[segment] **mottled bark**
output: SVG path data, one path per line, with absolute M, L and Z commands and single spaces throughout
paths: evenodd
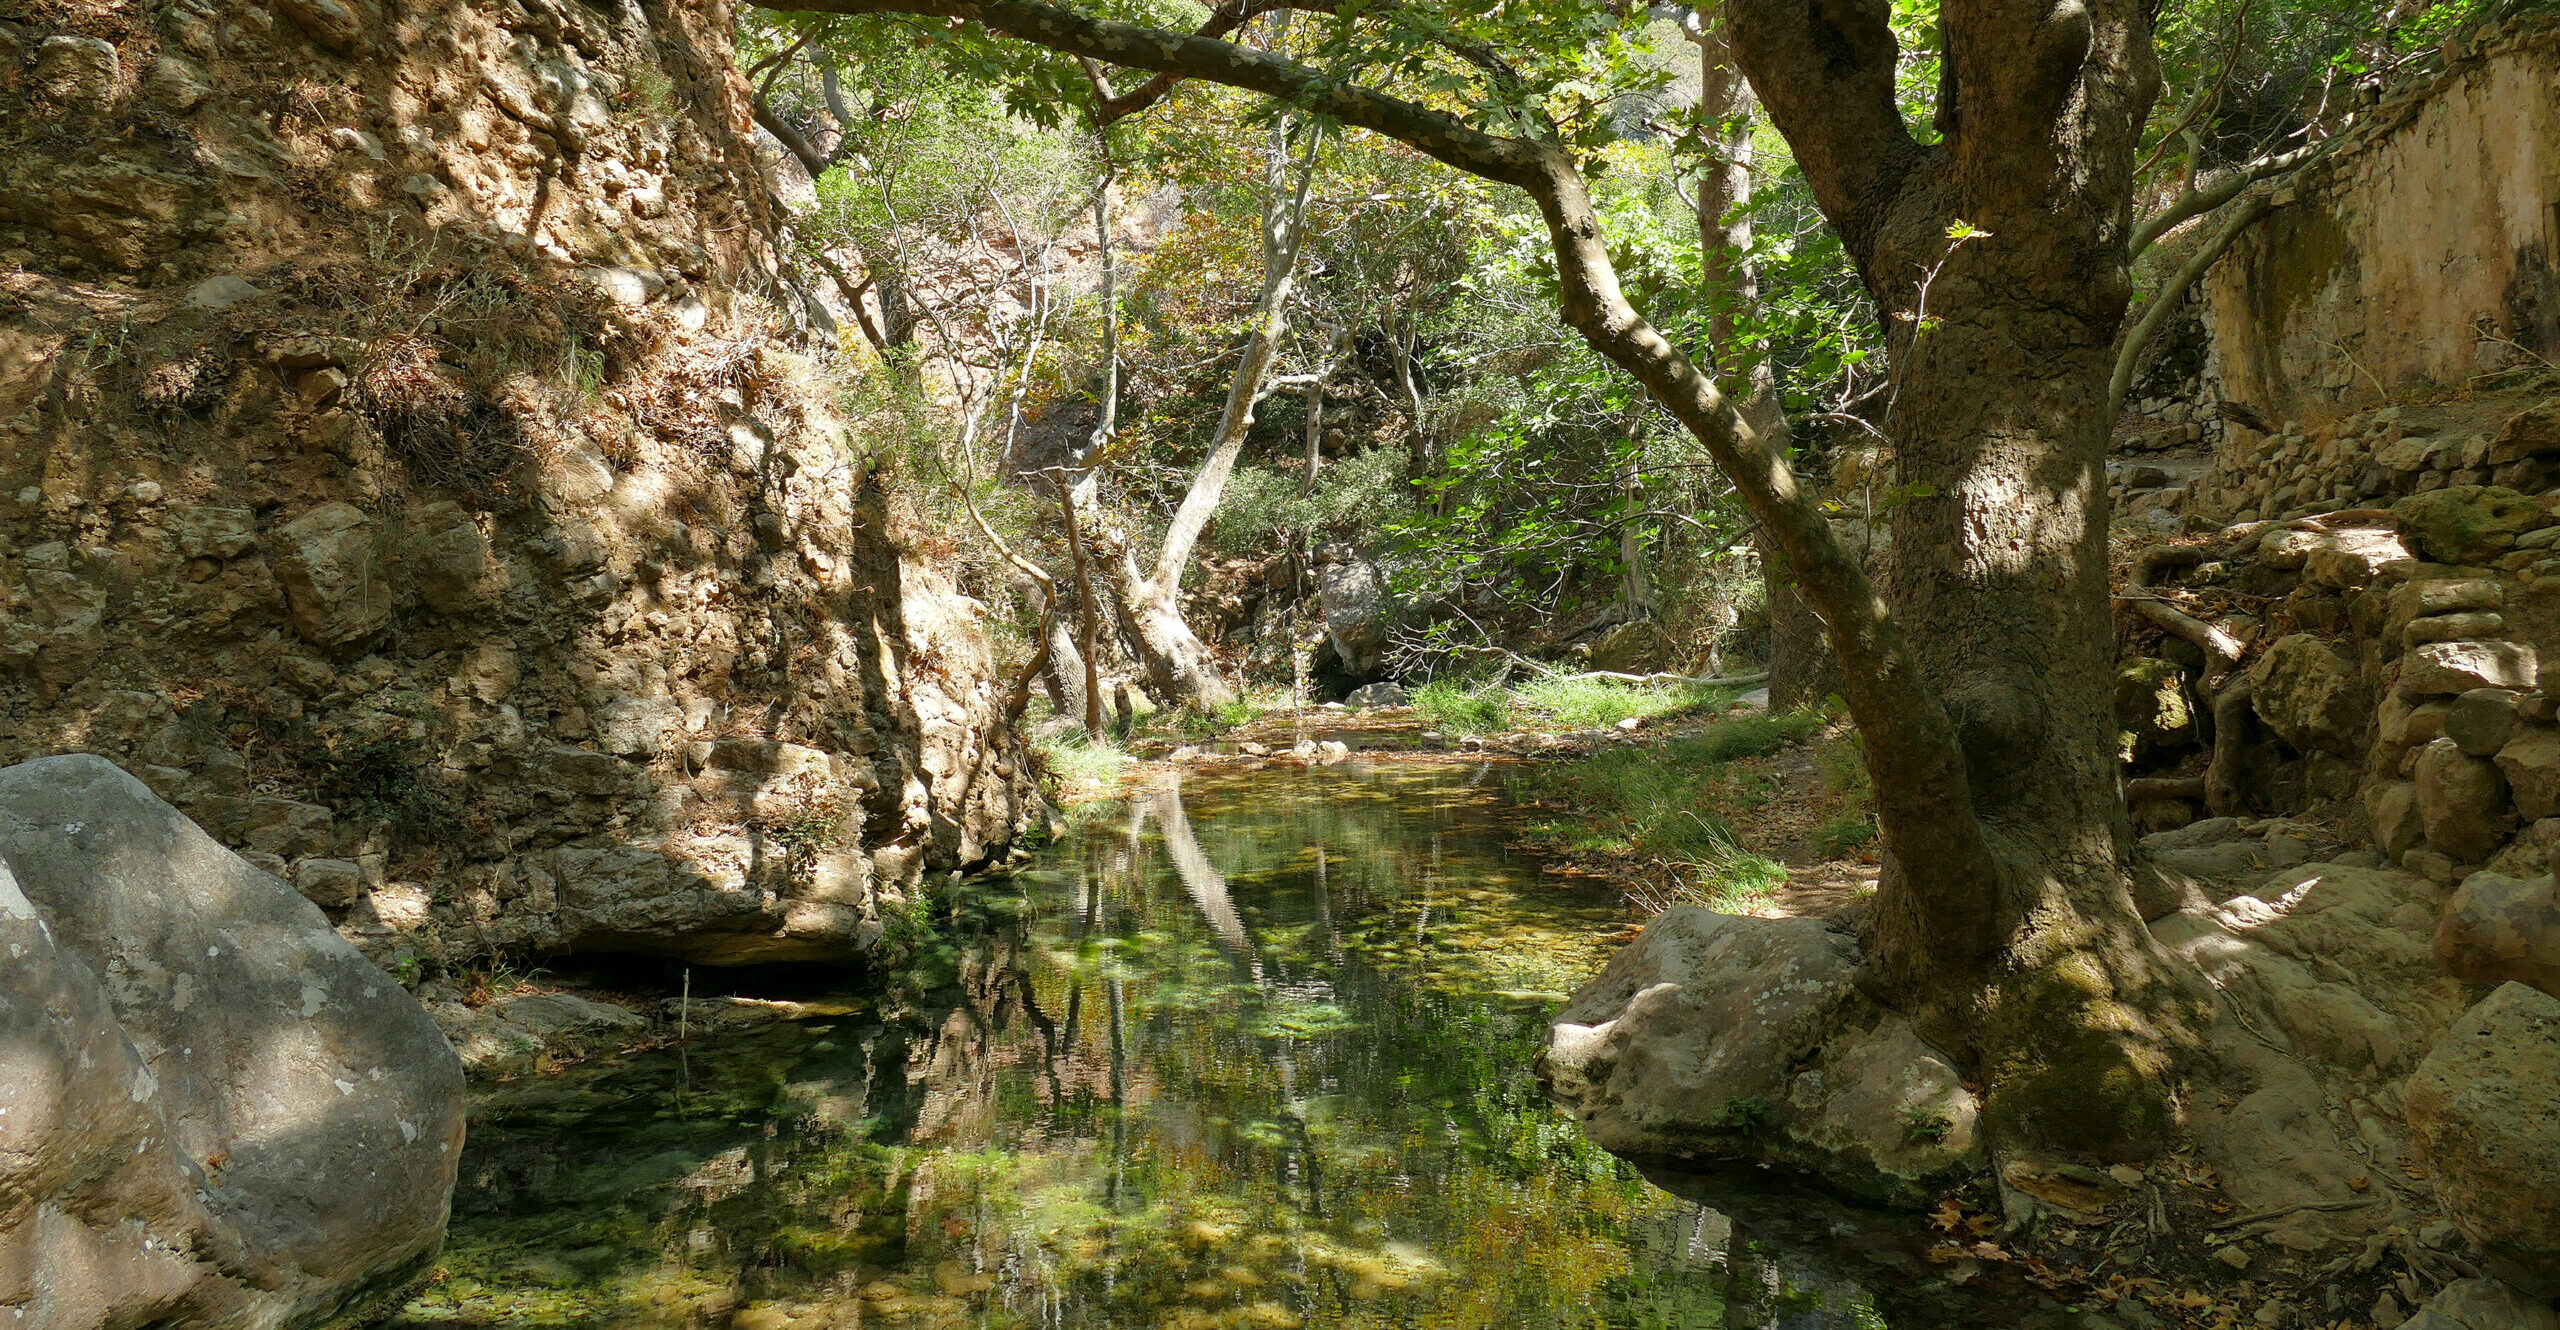
M 1217 508 L 1251 427 L 1281 341 L 1285 338 L 1307 203 L 1316 161 L 1317 138 L 1311 133 L 1292 185 L 1287 167 L 1288 125 L 1285 120 L 1275 131 L 1262 220 L 1264 279 L 1229 392 L 1207 454 L 1167 528 L 1153 571 L 1140 575 L 1132 554 L 1124 568 L 1124 599 L 1150 679 L 1161 698 L 1211 709 L 1231 701 L 1235 694 L 1216 671 L 1213 659 L 1180 612 L 1179 585 L 1197 543 Z
M 1938 145 L 1920 146 L 1904 129 L 1892 102 L 1893 43 L 1882 4 L 1736 0 L 1735 52 L 1799 157 L 1891 329 L 1891 434 L 1899 483 L 1935 489 L 1893 506 L 1893 616 L 1914 626 L 1913 658 L 1947 709 L 1988 860 L 1956 877 L 1890 832 L 1870 954 L 1883 987 L 1986 1069 L 1995 1130 L 2105 1152 L 2138 1152 L 2167 1129 L 2166 1080 L 2191 1037 L 2188 1001 L 2132 904 L 2123 867 L 2129 838 L 2113 745 L 2105 529 L 2106 389 L 2112 341 L 2125 308 L 2131 161 L 2157 82 L 2147 7 L 2129 0 L 2048 6 L 2024 0 L 1966 0 L 1941 11 L 1947 35 Z M 1958 221 L 1986 235 L 1959 243 Z

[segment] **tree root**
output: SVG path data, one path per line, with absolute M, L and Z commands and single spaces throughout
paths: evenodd
M 1668 672 L 1637 674 L 1615 671 L 1596 670 L 1570 674 L 1549 675 L 1556 682 L 1595 679 L 1638 685 L 1673 683 L 1704 687 L 1741 687 L 1765 683 L 1770 675 L 1765 671 L 1725 676 L 1689 676 Z
M 2385 1202 L 2385 1197 L 2369 1197 L 2350 1201 L 2302 1203 L 2260 1213 L 2235 1217 L 2210 1224 L 2209 1229 L 2223 1231 L 2275 1220 L 2300 1212 L 2339 1212 L 2365 1208 Z
M 2124 795 L 2128 804 L 2148 799 L 2188 799 L 2202 801 L 2207 797 L 2207 781 L 2201 777 L 2146 777 L 2129 779 L 2124 782 Z
M 2239 664 L 2243 651 L 2242 643 L 2226 630 L 2183 613 L 2152 593 L 2156 575 L 2170 567 L 2192 566 L 2226 552 L 2219 546 L 2154 546 L 2136 554 L 2131 570 L 2129 590 L 2116 596 L 2165 631 L 2196 646 L 2208 659 L 2207 680 L 2208 685 Z
M 2213 750 L 2204 779 L 2203 796 L 2208 811 L 2215 816 L 2238 816 L 2244 809 L 2243 775 L 2247 737 L 2251 723 L 2251 688 L 2246 676 L 2231 680 L 2213 697 L 2212 714 L 2215 729 Z

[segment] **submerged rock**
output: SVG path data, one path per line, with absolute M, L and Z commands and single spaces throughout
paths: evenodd
M 2560 1297 L 2560 1164 L 2560 999 L 2515 982 L 2502 985 L 2455 1023 L 2412 1076 L 2407 1093 L 2408 1119 L 2446 1212 L 2480 1252 L 2484 1268 L 2537 1298 Z
M 452 1050 L 409 994 L 333 932 L 314 904 L 224 848 L 132 777 L 99 758 L 71 754 L 0 769 L 0 1054 L 0 1303 L 43 1325 L 301 1326 L 364 1323 L 403 1299 L 440 1249 L 465 1124 L 461 1068 Z
M 1922 1041 L 1903 1018 L 1876 1007 L 1853 988 L 1854 943 L 1811 919 L 1764 920 L 1678 906 L 1659 917 L 1557 1015 L 1537 1066 L 1553 1097 L 1573 1112 L 1596 1142 L 1621 1154 L 1688 1161 L 1766 1160 L 1804 1169 L 1852 1195 L 1892 1204 L 1923 1206 L 1948 1183 L 1982 1165 L 1977 1103 L 1950 1061 Z

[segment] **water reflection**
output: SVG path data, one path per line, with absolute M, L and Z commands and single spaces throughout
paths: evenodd
M 1503 849 L 1495 782 L 1464 766 L 1355 765 L 1234 772 L 1156 789 L 1009 881 L 975 888 L 896 992 L 846 1002 L 834 1019 L 697 1030 L 689 1045 L 498 1087 L 478 1107 L 442 1278 L 405 1313 L 404 1325 L 608 1326 L 1505 1327 L 1853 1326 L 1886 1323 L 1839 1267 L 1773 1254 L 1707 1205 L 1668 1192 L 1590 1144 L 1547 1103 L 1527 1071 L 1549 1009 L 1602 962 L 1623 921 L 1613 898 L 1561 885 Z

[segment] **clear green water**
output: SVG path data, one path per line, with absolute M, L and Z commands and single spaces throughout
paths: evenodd
M 1602 964 L 1626 923 L 1620 904 L 1503 849 L 1499 775 L 1459 765 L 1382 763 L 1200 775 L 1111 811 L 1022 874 L 963 887 L 950 923 L 891 989 L 835 994 L 824 1019 L 694 1029 L 688 1042 L 492 1087 L 478 1098 L 442 1272 L 399 1325 L 847 1327 L 1668 1327 L 1988 1324 L 1880 1312 L 1840 1275 L 1908 1266 L 1837 1208 L 1783 1193 L 1716 1208 L 1670 1194 L 1590 1143 L 1544 1099 L 1529 1069 L 1549 1010 Z

